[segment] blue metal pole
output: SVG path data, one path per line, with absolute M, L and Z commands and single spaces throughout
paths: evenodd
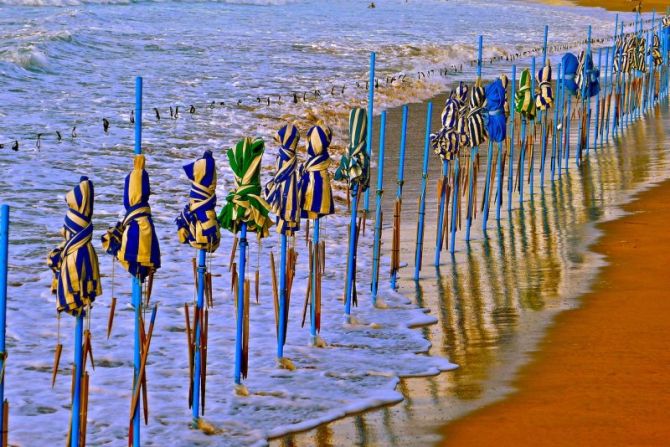
M 555 179 L 555 172 L 557 161 L 557 152 L 556 154 L 558 137 L 557 136 L 557 132 L 559 121 L 559 110 L 561 106 L 561 96 L 562 74 L 562 64 L 559 62 L 557 71 L 556 100 L 554 106 L 554 129 L 552 133 L 552 143 L 551 162 L 550 166 L 551 170 L 551 181 L 553 182 Z
M 401 135 L 400 142 L 400 148 L 397 179 L 397 188 L 396 197 L 399 202 L 402 203 L 402 196 L 404 180 L 404 167 L 406 144 L 406 134 L 409 108 L 407 105 L 403 105 L 402 110 Z M 396 289 L 397 275 L 397 271 L 393 270 L 391 277 L 391 286 L 394 290 Z
M 436 236 L 436 244 L 434 266 L 439 267 L 442 247 L 444 219 L 445 213 L 445 205 L 446 199 L 449 169 L 449 160 L 443 160 L 442 167 L 442 186 L 439 199 L 438 222 Z
M 487 175 L 485 180 L 484 199 L 484 208 L 482 218 L 482 229 L 485 237 L 487 237 L 486 233 L 488 216 L 489 212 L 489 206 L 490 192 L 491 184 L 490 184 L 492 164 L 493 152 L 493 142 L 489 137 L 489 142 L 487 156 Z
M 75 334 L 75 347 L 74 354 L 75 372 L 74 389 L 72 407 L 70 443 L 70 447 L 78 447 L 80 439 L 81 397 L 82 360 L 82 352 L 83 314 L 76 315 Z
M 475 173 L 474 165 L 478 151 L 478 147 L 472 147 L 470 153 L 470 166 L 468 180 L 469 185 L 468 204 L 468 210 L 466 218 L 466 231 L 465 240 L 467 243 L 470 239 L 470 233 L 473 215 L 476 205 L 473 201 L 473 188 L 477 188 L 474 182 L 474 171 Z M 480 35 L 478 39 L 477 77 L 477 81 L 481 80 L 482 67 L 483 36 Z
M 371 158 L 372 152 L 373 121 L 374 105 L 375 75 L 376 52 L 370 52 L 369 71 L 368 95 L 367 126 L 366 149 L 369 158 Z M 366 216 L 369 209 L 369 194 L 370 190 L 369 188 L 365 191 L 364 198 L 364 212 Z
M 564 157 L 564 169 L 568 170 L 569 166 L 570 142 L 571 121 L 572 93 L 568 91 L 567 98 L 567 115 L 565 119 L 566 123 L 564 127 L 565 128 L 564 135 L 564 149 L 563 153 Z
M 586 141 L 585 143 L 586 147 L 586 155 L 588 156 L 590 144 L 590 134 L 591 112 L 591 96 L 589 95 L 587 99 L 586 118 L 586 127 L 585 131 Z M 589 26 L 588 38 L 587 45 L 587 53 L 589 57 L 592 58 L 591 41 L 591 27 Z M 589 72 L 585 73 L 587 76 L 591 73 Z M 586 83 L 583 84 L 586 86 Z
M 283 358 L 284 341 L 286 332 L 286 320 L 285 316 L 286 312 L 286 281 L 287 249 L 287 239 L 286 235 L 282 233 L 280 236 L 280 249 L 279 292 L 279 321 L 277 347 L 277 359 L 279 360 Z M 319 225 L 317 224 L 315 219 L 315 226 Z
M 565 68 L 562 66 L 559 67 L 559 102 L 558 107 L 560 107 L 559 111 L 556 131 L 557 153 L 557 162 L 556 166 L 559 179 L 562 175 L 563 145 L 566 124 L 565 115 L 565 99 L 566 93 L 564 78 L 565 73 L 564 72 Z M 558 127 L 560 124 L 560 136 L 559 138 Z
M 512 199 L 514 180 L 513 176 L 515 135 L 515 104 L 516 82 L 516 65 L 512 65 L 512 71 L 511 98 L 511 123 L 510 146 L 509 160 L 508 179 L 508 211 L 511 211 L 512 207 Z
M 596 113 L 594 125 L 594 134 L 593 149 L 595 150 L 597 149 L 598 135 L 599 130 L 600 110 L 600 90 L 596 97 Z M 602 46 L 598 51 L 598 72 L 601 73 L 602 63 Z
M 313 274 L 311 280 L 310 321 L 310 343 L 315 346 L 317 342 L 316 306 L 317 290 L 317 280 L 316 273 L 318 268 L 317 261 L 317 257 L 313 255 L 312 262 L 312 270 Z M 312 242 L 313 240 L 313 247 L 317 248 L 320 241 L 320 218 L 314 219 Z M 284 317 L 284 328 L 282 334 L 282 348 L 286 332 L 287 322 Z M 284 305 L 283 309 L 286 309 L 285 279 L 283 287 L 284 293 Z M 285 255 L 282 262 L 282 266 L 286 265 Z M 282 314 L 283 315 L 287 313 L 285 310 Z
M 503 169 L 502 164 L 503 158 L 503 142 L 499 142 L 498 145 L 497 163 L 496 172 L 496 219 L 499 223 L 501 216 L 500 212 L 502 203 L 503 191 L 502 193 L 503 181 Z
M 540 175 L 540 185 L 543 190 L 544 184 L 545 162 L 546 158 L 547 144 L 547 130 L 549 113 L 548 110 L 545 112 L 541 112 L 540 114 L 542 126 L 541 158 Z M 544 41 L 543 52 L 543 67 L 545 67 L 547 62 L 547 50 L 548 32 L 549 28 L 548 25 L 545 25 Z
M 599 134 L 600 147 L 602 148 L 604 144 L 604 130 L 607 122 L 609 118 L 608 106 L 610 105 L 610 98 L 608 95 L 609 83 L 608 85 L 609 65 L 609 57 L 610 47 L 605 47 L 605 68 L 604 72 L 605 74 L 604 85 L 603 106 L 602 108 L 603 114 L 600 118 L 599 125 L 599 129 L 598 136 Z
M 524 169 L 526 150 L 526 134 L 527 122 L 526 117 L 522 116 L 521 119 L 521 146 L 520 151 L 519 174 L 519 204 L 521 208 L 523 205 L 523 197 L 524 175 Z
M 622 68 L 622 60 L 623 56 L 621 52 L 617 55 L 619 68 L 617 75 L 616 87 L 618 99 L 617 101 L 615 97 L 615 112 L 612 117 L 613 121 L 612 129 L 613 135 L 618 135 L 618 130 L 621 124 L 623 124 L 624 107 L 622 95 L 622 83 L 625 83 L 625 79 Z M 624 33 L 624 24 L 622 20 L 620 27 L 620 31 L 621 39 L 623 39 Z
M 530 161 L 529 170 L 529 191 L 532 199 L 533 192 L 534 188 L 534 152 Z M 536 61 L 535 57 L 532 57 L 531 62 L 531 73 L 532 71 L 531 80 L 531 91 L 533 95 L 535 91 L 535 81 L 536 65 Z M 530 123 L 532 130 L 533 135 L 535 135 L 535 118 L 533 118 Z M 542 120 L 542 113 L 540 110 L 540 120 Z M 533 100 L 535 99 L 533 96 Z M 521 182 L 521 176 L 520 179 Z
M 241 369 L 243 345 L 243 334 L 245 303 L 245 282 L 246 262 L 247 248 L 248 244 L 247 239 L 247 224 L 243 221 L 240 225 L 240 244 L 238 281 L 237 300 L 236 333 L 235 356 L 234 379 L 236 385 L 241 385 Z
M 345 286 L 345 323 L 351 323 L 351 307 L 354 273 L 354 265 L 356 258 L 355 254 L 356 248 L 357 219 L 358 199 L 358 185 L 356 182 L 352 188 L 351 212 L 351 216 L 349 232 L 349 248 L 347 268 L 347 274 Z
M 134 376 L 133 393 L 137 387 L 142 386 L 138 382 L 141 364 L 141 338 L 140 333 L 141 329 L 140 325 L 141 313 L 141 283 L 139 277 L 135 276 L 132 279 L 132 304 L 134 308 Z M 136 77 L 135 90 L 136 95 L 135 102 L 135 133 L 134 150 L 135 154 L 142 154 L 142 97 L 143 83 L 141 77 Z M 138 404 L 133 415 L 133 447 L 140 447 L 140 404 Z
M 380 131 L 379 152 L 377 171 L 377 185 L 375 211 L 375 227 L 373 247 L 373 254 L 372 277 L 371 292 L 373 307 L 377 301 L 380 253 L 380 242 L 382 230 L 382 209 L 383 181 L 385 143 L 386 115 L 386 110 L 381 113 Z
M 547 58 L 547 52 L 548 38 L 549 26 L 545 25 L 544 31 L 543 50 L 543 66 L 546 66 Z
M 422 176 L 421 193 L 420 197 L 416 245 L 415 252 L 415 265 L 414 280 L 419 280 L 419 273 L 421 269 L 424 232 L 425 203 L 426 195 L 428 172 L 428 163 L 430 144 L 430 137 L 432 113 L 432 102 L 428 102 L 427 105 L 425 131 Z
M 583 126 L 585 123 L 584 117 L 580 117 L 578 125 L 578 129 L 577 150 L 575 156 L 575 162 L 579 167 L 584 148 L 582 145 L 582 140 L 581 136 L 583 131 Z M 583 76 L 588 78 L 588 73 L 586 67 L 586 62 L 590 55 L 591 26 L 589 26 L 587 36 L 587 50 L 585 54 L 584 71 Z M 586 113 L 586 101 L 585 97 L 586 93 L 586 86 L 587 82 L 582 82 L 581 95 L 581 109 L 582 113 Z M 587 135 L 588 133 L 588 127 L 587 129 Z M 588 145 L 587 147 L 587 153 L 588 151 Z
M 195 351 L 193 385 L 192 408 L 193 426 L 197 428 L 200 412 L 200 390 L 202 367 L 202 354 L 200 349 L 202 329 L 202 318 L 195 318 L 196 325 L 195 330 Z M 206 252 L 203 248 L 198 250 L 197 275 L 198 280 L 197 289 L 197 293 L 196 314 L 199 315 L 204 306 L 204 300 L 206 261 Z
M 7 296 L 8 268 L 8 251 L 10 206 L 4 204 L 0 206 L 0 371 L 5 371 L 6 333 L 6 318 Z M 0 421 L 4 421 L 4 374 L 0 383 Z
M 613 39 L 613 44 L 612 46 L 613 50 L 612 57 L 612 62 L 610 68 L 610 85 L 609 89 L 610 93 L 609 99 L 610 103 L 609 106 L 611 107 L 612 96 L 614 96 L 614 86 L 615 88 L 614 79 L 614 59 L 616 56 L 616 47 L 618 27 L 619 20 L 619 16 L 617 13 L 615 20 L 615 25 Z M 605 138 L 609 141 L 610 121 L 610 117 L 609 112 L 607 116 Z
M 454 161 L 453 188 L 452 205 L 451 228 L 449 251 L 453 256 L 455 249 L 455 238 L 458 214 L 459 204 L 459 157 L 456 157 Z

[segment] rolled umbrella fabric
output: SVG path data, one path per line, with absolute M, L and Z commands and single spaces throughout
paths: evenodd
M 663 58 L 661 53 L 660 46 L 661 45 L 660 40 L 658 33 L 655 33 L 653 36 L 651 50 L 651 54 L 653 61 L 654 66 L 656 67 L 660 66 L 663 62 Z
M 335 176 L 335 180 L 346 180 L 349 184 L 353 192 L 353 186 L 358 184 L 358 194 L 368 189 L 369 185 L 369 176 L 370 164 L 369 157 L 366 151 L 367 111 L 362 108 L 355 108 L 351 110 L 349 119 L 350 141 L 347 152 L 341 159 L 340 165 L 336 171 Z
M 508 118 L 510 114 L 510 109 L 507 91 L 509 83 L 509 79 L 504 73 L 499 76 L 499 78 L 501 82 L 505 93 L 504 98 L 504 104 L 503 108 L 504 108 L 505 117 Z
M 442 128 L 437 132 L 430 135 L 430 141 L 433 152 L 444 160 L 453 160 L 458 156 L 459 150 L 459 136 L 457 130 L 457 125 L 460 118 L 458 102 L 454 98 L 450 98 L 446 101 L 444 109 L 441 115 Z
M 536 112 L 531 83 L 531 74 L 528 69 L 524 69 L 521 73 L 518 90 L 516 91 L 515 102 L 515 110 L 527 119 L 533 119 Z
M 301 168 L 301 175 L 298 190 L 302 203 L 301 210 L 301 217 L 313 219 L 334 213 L 334 201 L 332 197 L 332 189 L 328 169 L 331 163 L 330 156 L 328 150 L 332 140 L 332 130 L 322 122 L 308 129 L 306 136 L 307 140 L 307 152 L 308 158 Z M 365 143 L 362 150 L 365 154 Z M 369 176 L 369 172 L 364 175 Z
M 501 79 L 497 79 L 486 87 L 486 109 L 488 113 L 488 119 L 486 126 L 489 138 L 495 142 L 502 142 L 506 137 L 506 117 L 505 112 L 506 94 L 506 90 Z
M 647 62 L 646 57 L 647 53 L 646 48 L 646 38 L 640 37 L 636 39 L 635 51 L 634 64 L 633 68 L 641 72 L 646 73 L 647 69 Z
M 624 63 L 624 59 L 626 56 L 624 49 L 624 43 L 621 37 L 617 37 L 615 43 L 615 47 L 613 57 L 613 69 L 614 73 L 620 72 Z
M 265 146 L 263 139 L 254 139 L 246 137 L 236 143 L 234 147 L 228 149 L 227 155 L 235 180 L 236 188 L 227 195 L 225 204 L 218 216 L 218 221 L 222 227 L 233 233 L 237 233 L 241 223 L 246 223 L 247 231 L 257 233 L 261 238 L 267 236 L 272 223 L 268 216 L 270 206 L 261 195 L 260 175 L 261 161 Z
M 207 150 L 200 159 L 183 167 L 186 174 L 191 183 L 191 189 L 189 195 L 189 201 L 175 221 L 178 228 L 178 235 L 180 243 L 188 243 L 195 248 L 213 252 L 218 248 L 220 241 L 220 231 L 215 210 L 217 200 L 215 192 L 217 183 L 216 165 L 211 151 Z
M 664 28 L 670 28 L 670 15 L 665 15 L 662 20 L 662 24 Z
M 57 247 L 49 253 L 47 262 L 54 274 L 51 291 L 57 296 L 57 309 L 59 313 L 64 311 L 72 315 L 83 315 L 86 307 L 91 305 L 102 292 L 99 270 L 98 258 L 91 242 L 93 230 L 92 219 L 94 200 L 94 185 L 87 177 L 83 176 L 76 187 L 67 194 L 65 200 L 68 207 L 62 230 L 64 241 Z
M 275 140 L 280 146 L 277 157 L 276 170 L 274 177 L 265 186 L 265 197 L 272 211 L 276 216 L 276 232 L 290 236 L 299 229 L 299 225 L 301 202 L 301 194 L 299 194 L 298 183 L 300 176 L 296 154 L 296 149 L 301 136 L 295 126 L 288 124 L 280 128 L 275 135 Z
M 563 85 L 572 96 L 576 96 L 578 87 L 575 80 L 579 66 L 579 62 L 577 58 L 574 54 L 570 53 L 566 53 L 562 58 L 563 74 L 564 72 L 563 81 Z
M 459 114 L 457 122 L 456 131 L 459 137 L 459 143 L 460 147 L 464 147 L 469 146 L 469 137 L 466 119 L 468 110 L 468 99 L 469 87 L 462 80 L 456 90 L 452 93 L 452 97 L 457 101 L 458 105 Z
M 161 264 L 159 243 L 155 230 L 150 207 L 148 201 L 151 194 L 149 176 L 145 169 L 145 155 L 137 155 L 134 160 L 134 169 L 126 176 L 124 190 L 124 205 L 126 212 L 124 219 L 108 230 L 106 234 L 102 236 L 102 245 L 104 250 L 118 259 L 121 264 L 131 275 L 139 277 L 142 282 L 150 274 L 160 268 Z
M 466 120 L 470 147 L 474 147 L 478 146 L 485 141 L 488 136 L 485 121 L 484 112 L 484 108 L 486 100 L 486 91 L 480 84 L 480 80 L 478 80 L 472 90 L 470 98 L 470 109 L 468 112 Z
M 599 70 L 595 67 L 591 54 L 586 54 L 583 50 L 579 56 L 579 65 L 576 82 L 578 87 L 578 91 L 580 95 L 583 93 L 586 99 L 597 95 L 600 91 L 599 78 L 600 74 Z
M 630 73 L 634 68 L 636 64 L 636 37 L 633 35 L 629 35 L 624 42 L 622 50 L 623 54 L 623 61 L 621 69 L 622 73 Z
M 536 106 L 538 109 L 543 111 L 549 109 L 553 103 L 554 98 L 553 91 L 551 84 L 552 80 L 552 69 L 548 58 L 547 60 L 547 64 L 539 70 L 536 79 L 538 83 L 538 90 L 536 94 Z

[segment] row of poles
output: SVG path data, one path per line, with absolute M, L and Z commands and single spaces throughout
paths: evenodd
M 663 65 L 656 70 L 649 56 L 648 74 L 638 70 L 627 74 L 614 70 L 614 57 L 622 57 L 611 47 L 605 47 L 605 70 L 604 95 L 597 94 L 594 126 L 592 130 L 590 97 L 582 86 L 576 162 L 579 167 L 583 153 L 603 145 L 610 135 L 618 136 L 622 129 L 651 110 L 657 102 L 668 97 L 668 51 L 670 47 L 670 28 L 661 26 Z M 447 219 L 448 185 L 451 177 L 452 203 L 449 250 L 452 255 L 455 249 L 455 234 L 459 217 L 459 189 L 466 186 L 461 182 L 460 157 L 442 161 L 442 177 L 438 182 L 439 200 L 435 265 L 439 265 Z M 551 180 L 555 181 L 555 173 L 567 168 L 570 146 L 571 100 L 564 87 L 565 76 L 559 63 L 556 101 L 552 131 Z M 8 404 L 4 398 L 5 344 L 9 207 L 3 204 L 0 208 L 0 360 L 2 364 L 0 379 L 0 396 L 3 446 L 7 445 Z M 363 193 L 363 217 L 358 219 L 359 184 L 354 183 L 351 189 L 349 247 L 344 300 L 345 323 L 355 323 L 351 313 L 356 281 L 356 250 L 361 225 L 370 209 L 370 188 Z M 248 291 L 245 278 L 248 244 L 246 222 L 239 224 L 239 274 L 236 298 L 237 304 L 234 382 L 240 386 L 242 379 L 244 317 Z M 378 307 L 379 273 L 383 214 L 382 203 L 386 117 L 386 111 L 381 111 L 371 289 L 372 303 Z M 397 288 L 400 252 L 399 238 L 409 107 L 402 107 L 402 116 L 396 200 L 394 207 L 390 281 L 393 288 Z M 84 315 L 76 315 L 75 332 L 74 373 L 70 445 L 76 447 L 82 445 L 81 393 L 85 355 L 82 349 Z M 142 310 L 142 282 L 137 275 L 131 278 L 132 304 L 134 309 L 133 402 L 139 393 L 146 356 Z M 414 279 L 419 280 L 423 254 L 429 155 L 431 144 L 432 101 L 427 106 L 416 243 Z M 279 320 L 277 358 L 283 359 L 288 313 L 286 291 L 287 235 L 281 234 L 280 241 Z M 201 345 L 203 319 L 195 318 L 195 338 L 192 411 L 193 424 L 196 428 L 201 420 L 200 389 L 205 368 Z M 475 214 L 477 146 L 472 146 L 469 156 L 467 180 L 468 204 L 465 240 L 469 241 L 472 221 Z M 207 284 L 206 249 L 199 249 L 197 253 L 197 288 L 196 315 L 203 311 Z M 142 77 L 137 77 L 135 87 L 134 153 L 142 154 Z M 528 125 L 536 131 L 535 121 L 528 122 L 524 116 L 521 120 L 521 145 L 518 167 L 519 204 L 523 207 L 523 187 Z M 493 141 L 489 140 L 487 159 L 487 174 L 484 188 L 482 229 L 486 235 L 489 202 L 492 195 Z M 500 220 L 505 155 L 501 141 L 498 146 L 496 166 L 496 219 Z M 514 146 L 516 121 L 514 106 L 511 110 L 511 135 L 506 142 L 509 148 L 508 211 L 512 206 Z M 540 112 L 542 147 L 540 166 L 540 183 L 544 182 L 549 128 L 549 109 Z M 365 150 L 371 158 L 375 88 L 368 89 L 366 140 Z M 140 405 L 138 400 L 133 406 L 130 446 L 140 447 Z M 313 265 L 311 278 L 311 307 L 316 303 L 318 266 Z M 481 79 L 483 38 L 478 39 L 477 79 Z M 619 24 L 617 15 L 613 43 L 625 36 L 623 23 Z M 319 243 L 320 223 L 317 217 L 314 221 L 312 242 L 316 247 Z M 375 78 L 375 53 L 370 54 L 369 84 L 373 85 Z M 530 195 L 533 194 L 534 156 L 531 149 L 529 172 Z M 313 345 L 317 337 L 314 320 L 316 312 L 312 308 L 310 336 Z M 635 23 L 634 35 L 644 36 L 644 22 L 639 18 Z M 547 62 L 548 25 L 544 33 L 543 68 Z M 589 26 L 585 62 L 591 57 L 591 30 Z M 516 66 L 512 66 L 512 98 L 516 87 Z M 599 48 L 598 67 L 601 68 L 603 48 Z M 652 40 L 653 27 L 647 31 L 648 43 Z M 151 318 L 151 327 L 156 316 L 154 307 Z M 318 256 L 313 256 L 312 263 L 319 263 Z M 535 73 L 535 57 L 531 70 Z M 615 111 L 611 115 L 612 98 Z M 656 85 L 660 88 L 655 99 Z

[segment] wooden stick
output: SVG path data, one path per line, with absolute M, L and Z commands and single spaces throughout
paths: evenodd
M 9 409 L 9 404 L 6 398 L 3 403 L 4 410 L 3 414 L 2 429 L 2 447 L 9 447 L 8 440 L 8 431 Z
M 145 421 L 145 425 L 148 425 L 148 396 L 147 379 L 145 374 L 142 378 L 141 383 L 142 393 L 142 397 L 143 413 Z M 145 348 L 146 340 L 146 336 L 143 317 L 140 320 L 140 330 L 141 328 L 140 336 L 141 340 L 140 353 L 142 353 Z
M 141 360 L 137 385 L 133 394 L 131 404 L 130 419 L 129 417 L 130 424 L 132 427 L 134 413 L 139 402 L 139 398 L 141 386 L 144 379 L 146 364 L 153 332 L 154 326 L 155 314 L 157 309 L 157 305 L 155 305 L 152 314 L 152 318 L 143 348 L 141 355 Z
M 190 409 L 192 405 L 193 385 L 194 366 L 193 353 L 193 347 L 191 342 L 192 338 L 192 333 L 190 321 L 190 311 L 187 303 L 184 304 L 185 318 L 187 341 L 188 352 L 189 368 L 189 394 L 188 399 L 189 407 Z
M 272 251 L 270 253 L 270 258 L 272 281 L 273 301 L 274 309 L 274 313 L 276 334 L 278 337 L 278 329 L 279 319 L 278 315 L 279 309 L 278 311 L 279 304 L 278 291 L 277 276 L 274 255 Z
M 208 343 L 208 309 L 204 309 L 204 324 L 202 325 L 201 346 L 201 357 L 202 361 L 201 370 L 201 412 L 204 416 L 205 412 L 206 381 L 207 365 Z
M 194 283 L 195 290 L 198 290 L 198 285 L 199 287 L 198 280 L 197 265 L 195 257 L 193 258 L 192 259 L 192 269 L 193 273 Z
M 63 346 L 59 342 L 56 346 L 52 374 L 52 388 L 54 388 L 57 375 L 59 367 L 59 364 Z
M 87 357 L 90 359 L 91 365 L 94 371 L 95 369 L 94 359 L 92 349 L 91 335 L 90 330 L 86 329 L 84 332 L 83 360 L 84 369 L 85 367 Z
M 304 327 L 305 321 L 306 321 L 307 309 L 310 301 L 312 282 L 311 280 L 313 272 L 313 255 L 312 244 L 310 240 L 308 252 L 309 254 L 309 272 L 308 276 L 309 280 L 308 281 L 304 304 L 303 309 L 301 327 Z
M 232 269 L 234 272 L 233 266 L 235 265 L 235 261 L 234 261 L 238 244 L 238 238 L 236 235 L 233 240 L 233 243 L 230 255 L 229 266 L 229 270 L 228 268 L 229 273 Z
M 250 281 L 246 278 L 244 285 L 244 298 L 243 321 L 243 344 L 241 368 L 241 374 L 243 379 L 246 379 L 248 372 L 248 358 L 249 350 L 248 352 L 249 334 L 249 309 L 250 287 Z
M 259 300 L 260 280 L 260 275 L 259 270 L 256 270 L 255 273 L 255 292 L 256 304 L 259 304 Z
M 81 404 L 80 425 L 80 435 L 79 433 L 80 445 L 81 447 L 85 447 L 86 444 L 87 420 L 88 398 L 89 394 L 89 375 L 86 371 L 82 378 Z
M 153 284 L 154 272 L 150 272 L 147 278 L 146 299 L 146 305 L 148 306 L 151 297 L 153 286 Z
M 107 328 L 107 339 L 109 339 L 111 335 L 113 324 L 115 314 L 115 310 L 117 299 L 116 297 L 112 297 L 110 307 L 110 311 L 108 319 Z

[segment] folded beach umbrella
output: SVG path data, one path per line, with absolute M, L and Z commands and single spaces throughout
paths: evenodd
M 600 74 L 599 70 L 595 67 L 591 54 L 581 51 L 579 57 L 579 69 L 578 67 L 576 82 L 578 87 L 579 95 L 584 94 L 584 99 L 595 96 L 600 92 L 599 78 Z
M 208 310 L 204 308 L 206 295 L 208 307 L 212 305 L 211 272 L 207 272 L 207 253 L 212 253 L 218 248 L 220 241 L 220 231 L 215 209 L 216 205 L 216 195 L 217 177 L 215 161 L 210 150 L 206 150 L 201 158 L 183 167 L 185 174 L 191 182 L 189 201 L 175 221 L 180 243 L 187 243 L 198 250 L 197 257 L 197 268 L 194 269 L 197 298 L 194 308 L 194 334 L 191 334 L 189 320 L 187 328 L 190 374 L 189 403 L 193 411 L 194 421 L 199 419 L 201 407 L 204 414 L 206 387 L 207 347 L 208 331 Z M 186 318 L 191 319 L 186 304 Z
M 235 383 L 241 386 L 241 378 L 246 378 L 248 371 L 249 309 L 250 282 L 245 279 L 247 255 L 247 232 L 256 232 L 259 238 L 266 237 L 269 233 L 269 229 L 272 223 L 268 216 L 270 206 L 261 195 L 260 174 L 262 156 L 265 148 L 264 140 L 245 137 L 226 152 L 235 180 L 235 188 L 226 197 L 226 203 L 218 216 L 220 225 L 234 234 L 240 232 L 239 271 L 237 275 L 238 281 L 234 286 L 237 291 L 237 296 L 235 374 Z
M 459 136 L 460 142 L 459 141 L 461 147 L 469 146 L 469 137 L 466 119 L 467 118 L 469 86 L 466 84 L 462 80 L 452 96 L 457 101 L 459 114 L 458 115 L 456 130 Z
M 350 111 L 349 124 L 350 141 L 347 151 L 342 157 L 340 165 L 335 174 L 335 180 L 346 180 L 349 185 L 352 194 L 351 215 L 349 234 L 349 246 L 346 281 L 345 286 L 345 318 L 349 321 L 350 315 L 351 303 L 357 304 L 356 283 L 356 267 L 355 263 L 358 237 L 357 212 L 357 196 L 361 190 L 367 189 L 369 185 L 369 158 L 365 150 L 366 146 L 367 114 L 366 110 L 362 108 L 355 108 Z
M 366 144 L 367 114 L 366 110 L 362 108 L 356 108 L 351 110 L 349 119 L 350 139 L 350 143 L 346 153 L 342 156 L 340 164 L 335 174 L 335 180 L 346 180 L 353 192 L 355 186 L 357 186 L 358 192 L 365 191 L 369 185 L 369 175 L 370 163 L 368 154 L 365 150 Z
M 442 128 L 437 132 L 430 135 L 430 141 L 433 152 L 444 160 L 453 160 L 458 156 L 459 148 L 459 136 L 457 130 L 457 126 L 459 118 L 459 107 L 458 103 L 455 99 L 450 97 L 446 102 L 444 109 L 441 115 Z
M 260 175 L 261 161 L 265 146 L 263 139 L 253 139 L 249 137 L 245 137 L 232 148 L 228 149 L 227 154 L 235 180 L 236 188 L 226 196 L 226 203 L 218 215 L 218 219 L 221 226 L 233 233 L 237 233 L 242 223 L 246 224 L 247 231 L 256 233 L 261 237 L 266 237 L 269 233 L 269 229 L 272 223 L 268 217 L 270 206 L 261 195 Z
M 670 28 L 670 15 L 665 15 L 662 20 L 662 24 L 664 28 Z
M 504 107 L 505 118 L 509 117 L 510 113 L 509 101 L 507 95 L 507 90 L 509 83 L 509 79 L 504 73 L 499 76 L 499 78 L 501 82 L 505 93 L 504 98 Z
M 629 73 L 636 68 L 637 62 L 636 50 L 637 44 L 637 39 L 635 35 L 631 34 L 626 39 L 623 46 L 623 61 L 621 69 L 623 73 Z
M 85 444 L 89 381 L 85 368 L 87 357 L 93 361 L 90 332 L 88 328 L 84 330 L 83 317 L 94 301 L 102 292 L 97 256 L 91 242 L 92 238 L 93 226 L 91 221 L 94 202 L 94 184 L 86 177 L 81 177 L 79 184 L 66 195 L 67 212 L 62 230 L 64 241 L 48 254 L 48 264 L 55 274 L 51 291 L 57 295 L 57 313 L 66 312 L 76 317 L 74 345 L 75 368 L 72 381 L 72 400 L 69 439 L 66 443 L 78 446 Z M 59 342 L 56 347 L 52 378 L 52 386 L 54 386 L 63 345 Z
M 470 108 L 466 117 L 469 141 L 470 147 L 478 147 L 488 136 L 484 116 L 484 110 L 486 99 L 486 91 L 480 84 L 479 78 L 472 90 L 470 98 Z
M 654 33 L 653 36 L 651 49 L 651 53 L 653 61 L 655 67 L 659 66 L 663 63 L 663 59 L 660 48 L 661 45 L 660 40 L 658 33 Z
M 134 169 L 126 176 L 124 190 L 124 205 L 126 212 L 124 219 L 108 230 L 106 234 L 102 236 L 102 245 L 104 250 L 117 258 L 120 263 L 131 275 L 139 277 L 141 283 L 148 276 L 159 268 L 161 264 L 159 242 L 156 234 L 148 201 L 151 193 L 148 173 L 144 170 L 145 160 L 144 155 L 136 155 L 134 161 Z
M 497 79 L 486 87 L 486 109 L 488 113 L 488 119 L 486 126 L 489 138 L 495 142 L 502 142 L 506 137 L 506 117 L 505 113 L 506 91 L 501 79 Z
M 535 103 L 532 90 L 531 79 L 531 74 L 528 69 L 524 69 L 521 73 L 519 82 L 519 86 L 516 92 L 515 99 L 515 110 L 523 116 L 524 118 L 532 120 L 535 116 L 536 112 Z
M 64 241 L 48 255 L 48 265 L 53 270 L 54 278 L 52 285 L 52 291 L 57 297 L 57 309 L 59 313 L 63 311 L 73 315 L 79 315 L 83 313 L 86 307 L 91 305 L 102 292 L 99 272 L 98 259 L 92 244 L 93 226 L 91 222 L 94 202 L 94 190 L 93 183 L 86 177 L 81 177 L 79 184 L 66 195 L 66 203 L 68 207 L 62 231 Z
M 615 47 L 613 57 L 613 69 L 614 73 L 619 73 L 624 63 L 624 59 L 626 56 L 624 49 L 624 42 L 621 37 L 617 37 L 615 43 Z
M 187 243 L 195 248 L 213 252 L 218 248 L 220 240 L 220 231 L 215 210 L 217 198 L 215 193 L 217 182 L 217 177 L 215 161 L 210 150 L 206 150 L 201 158 L 192 163 L 187 164 L 183 168 L 188 178 L 191 182 L 191 189 L 189 195 L 189 201 L 175 221 L 178 228 L 178 235 L 180 243 Z
M 635 59 L 633 68 L 641 72 L 646 73 L 647 69 L 647 61 L 646 57 L 647 55 L 646 44 L 646 40 L 643 36 L 636 39 L 635 52 Z
M 296 127 L 290 124 L 280 127 L 275 136 L 275 140 L 280 146 L 278 151 L 275 175 L 265 186 L 265 197 L 272 213 L 276 215 L 277 232 L 290 236 L 299 229 L 299 225 L 301 201 L 298 188 L 299 174 L 296 151 L 300 137 Z
M 547 64 L 539 70 L 537 75 L 538 89 L 536 93 L 536 106 L 538 109 L 543 111 L 549 109 L 553 103 L 554 97 L 551 84 L 552 80 L 552 68 L 549 59 L 547 59 Z
M 563 85 L 572 96 L 576 96 L 578 87 L 576 81 L 577 71 L 579 67 L 579 62 L 577 58 L 574 54 L 570 53 L 566 53 L 562 58 L 562 63 L 564 76 L 563 77 Z
M 302 208 L 301 217 L 313 219 L 329 215 L 334 213 L 334 204 L 328 169 L 331 162 L 328 151 L 332 138 L 332 130 L 324 124 L 320 123 L 307 130 L 307 159 L 302 168 L 299 190 L 302 201 Z M 361 187 L 361 191 L 364 191 L 369 183 L 369 163 L 364 143 L 360 152 L 354 153 L 351 163 L 352 172 L 356 172 L 355 179 Z M 343 164 L 345 156 L 343 156 Z
M 278 347 L 277 356 L 281 366 L 283 359 L 283 347 L 285 343 L 291 287 L 295 272 L 294 268 L 296 257 L 294 248 L 287 249 L 287 236 L 292 236 L 299 228 L 299 222 L 301 211 L 301 197 L 298 185 L 300 174 L 297 160 L 296 151 L 300 136 L 297 128 L 289 123 L 281 127 L 275 134 L 275 140 L 280 146 L 278 152 L 274 177 L 266 185 L 264 193 L 271 210 L 276 217 L 277 232 L 281 234 L 279 277 L 279 289 L 276 283 L 274 260 L 274 255 L 271 255 L 271 262 L 274 293 L 274 299 Z

